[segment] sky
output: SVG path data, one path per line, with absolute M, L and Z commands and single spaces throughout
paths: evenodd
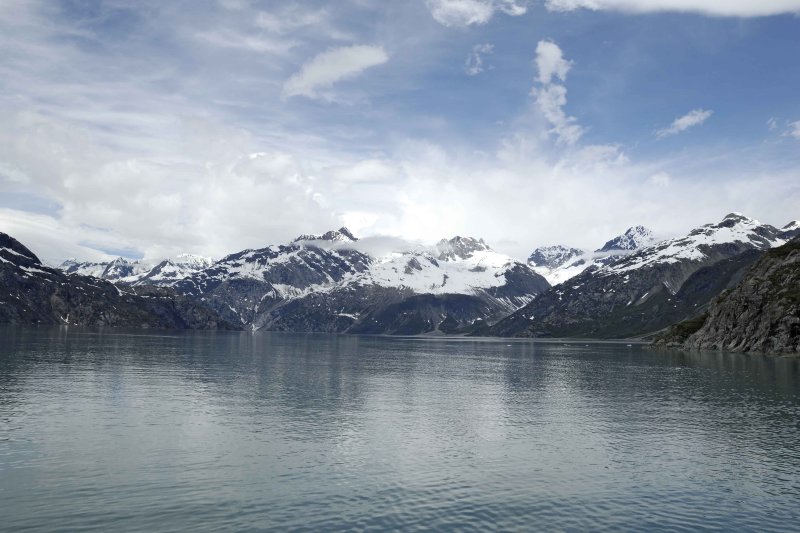
M 95 260 L 118 256 L 154 259 L 186 252 L 216 257 L 346 225 L 358 236 L 390 236 L 428 244 L 456 235 L 482 237 L 496 249 L 522 259 L 539 245 L 562 244 L 593 249 L 631 226 L 641 224 L 669 237 L 737 211 L 778 227 L 800 217 L 800 0 L 404 0 L 267 1 L 247 0 L 0 0 L 0 227 L 52 264 L 70 257 Z

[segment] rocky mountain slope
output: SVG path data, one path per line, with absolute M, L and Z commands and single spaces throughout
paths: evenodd
M 789 227 L 780 230 L 738 214 L 729 214 L 719 223 L 706 225 L 691 231 L 686 236 L 668 240 L 646 247 L 601 265 L 594 265 L 576 277 L 543 293 L 523 308 L 483 332 L 490 335 L 505 336 L 595 337 L 599 338 L 632 337 L 659 330 L 674 322 L 698 315 L 718 292 L 736 283 L 757 255 L 744 253 L 763 251 L 783 244 L 798 231 Z
M 44 266 L 30 250 L 8 235 L 0 232 L 0 323 L 21 324 L 63 324 L 93 326 L 144 327 L 182 329 L 209 329 L 234 327 L 219 317 L 217 313 L 169 289 L 150 287 L 124 289 L 104 280 L 78 274 L 66 274 L 60 270 Z
M 719 349 L 734 351 L 753 351 L 775 353 L 800 353 L 800 237 L 796 237 L 788 243 L 766 252 L 748 270 L 741 281 L 733 288 L 724 292 L 712 302 L 707 313 L 672 327 L 664 334 L 656 338 L 655 344 L 668 345 L 678 345 L 690 348 Z
M 534 271 L 546 278 L 551 285 L 558 285 L 578 275 L 589 268 L 606 264 L 623 255 L 627 255 L 640 248 L 653 244 L 656 241 L 652 231 L 642 226 L 635 226 L 630 228 L 624 233 L 607 241 L 603 246 L 593 252 L 585 250 L 557 245 L 537 248 L 528 258 L 528 265 L 532 267 Z
M 432 248 L 401 246 L 382 252 L 370 251 L 368 245 L 361 243 L 345 228 L 320 235 L 304 235 L 288 244 L 241 252 L 227 256 L 208 268 L 176 283 L 175 288 L 181 293 L 201 300 L 230 320 L 254 329 L 375 333 L 427 333 L 441 330 L 441 324 L 450 332 L 471 327 L 477 321 L 495 321 L 527 303 L 537 294 L 547 289 L 550 285 L 526 265 L 494 251 L 483 240 L 465 237 L 443 240 Z
M 559 245 L 537 247 L 528 258 L 528 264 L 535 269 L 541 269 L 541 273 L 548 273 L 586 254 L 587 250 Z

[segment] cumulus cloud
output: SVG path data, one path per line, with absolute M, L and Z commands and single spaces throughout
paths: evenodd
M 680 117 L 674 120 L 669 127 L 655 131 L 656 137 L 661 138 L 677 134 L 693 127 L 703 124 L 706 120 L 712 116 L 713 110 L 695 109 Z
M 554 76 L 563 82 L 566 81 L 566 76 L 573 63 L 564 59 L 562 50 L 558 45 L 551 41 L 538 41 L 536 52 L 536 63 L 538 70 L 538 81 L 543 84 L 550 84 Z
M 585 128 L 579 125 L 576 118 L 566 114 L 564 108 L 567 103 L 567 90 L 565 85 L 554 82 L 554 78 L 564 83 L 572 64 L 564 58 L 562 50 L 556 43 L 549 41 L 539 41 L 536 51 L 537 79 L 539 86 L 532 89 L 531 93 L 534 97 L 539 110 L 550 125 L 560 144 L 575 145 L 585 132 Z
M 546 8 L 555 11 L 570 11 L 578 9 L 603 10 L 610 10 L 634 13 L 661 12 L 689 12 L 715 16 L 753 17 L 800 13 L 800 0 L 546 0 Z
M 180 151 L 180 156 L 132 156 L 101 147 L 100 137 L 90 129 L 70 124 L 60 119 L 28 113 L 7 116 L 0 127 L 0 161 L 13 161 L 16 169 L 31 179 L 24 191 L 56 202 L 59 208 L 52 214 L 33 217 L 14 209 L 7 209 L 0 221 L 3 226 L 14 230 L 20 237 L 45 235 L 49 229 L 58 225 L 63 230 L 52 233 L 63 238 L 66 243 L 54 246 L 51 239 L 35 252 L 65 253 L 80 257 L 93 255 L 79 252 L 86 248 L 101 250 L 135 250 L 149 258 L 159 258 L 184 251 L 216 256 L 235 250 L 262 244 L 265 238 L 288 239 L 302 226 L 317 228 L 333 227 L 340 221 L 327 205 L 325 192 L 318 186 L 313 170 L 288 153 L 256 151 L 258 144 L 252 136 L 217 123 L 189 120 L 180 126 L 183 145 L 170 148 Z
M 475 45 L 466 60 L 464 67 L 465 73 L 470 76 L 474 76 L 484 71 L 483 55 L 489 54 L 493 53 L 494 48 L 493 44 L 485 43 L 481 44 Z
M 495 248 L 518 258 L 527 256 L 536 245 L 563 242 L 587 248 L 598 247 L 611 236 L 632 225 L 643 224 L 668 234 L 679 234 L 696 225 L 718 220 L 733 208 L 770 223 L 784 225 L 794 215 L 797 196 L 785 194 L 797 176 L 792 172 L 755 178 L 748 172 L 724 172 L 725 180 L 709 180 L 682 168 L 673 161 L 661 161 L 658 168 L 628 160 L 618 146 L 578 146 L 554 161 L 551 153 L 533 147 L 520 137 L 514 137 L 488 156 L 469 156 L 432 143 L 416 142 L 399 151 L 394 160 L 397 170 L 395 179 L 384 183 L 375 195 L 392 198 L 391 205 L 370 209 L 378 217 L 364 230 L 368 234 L 401 235 L 408 239 L 431 243 L 441 238 L 456 235 L 483 237 Z M 513 225 L 526 229 L 510 232 L 508 213 L 514 213 Z
M 427 5 L 434 19 L 441 24 L 448 27 L 461 27 L 473 25 L 481 25 L 487 23 L 498 11 L 511 16 L 519 16 L 527 13 L 527 0 L 426 0 Z
M 311 98 L 318 98 L 320 89 L 328 89 L 339 81 L 357 76 L 366 69 L 386 63 L 390 58 L 382 46 L 360 45 L 333 48 L 319 54 L 302 66 L 300 70 L 289 78 L 283 86 L 283 95 L 287 97 L 296 96 L 305 96 Z

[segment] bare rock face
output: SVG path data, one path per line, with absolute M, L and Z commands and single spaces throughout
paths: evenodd
M 751 351 L 781 353 L 800 353 L 800 237 L 795 237 L 791 242 L 766 252 L 751 268 L 737 286 L 719 296 L 711 305 L 706 319 L 702 326 L 684 341 L 684 346 L 693 348 L 722 349 L 733 351 Z

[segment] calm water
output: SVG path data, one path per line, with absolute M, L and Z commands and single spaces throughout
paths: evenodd
M 800 363 L 795 359 L 653 351 L 623 344 L 578 344 L 239 333 L 116 333 L 69 329 L 0 329 L 0 529 L 9 530 L 277 530 L 613 530 L 797 530 L 800 526 Z

